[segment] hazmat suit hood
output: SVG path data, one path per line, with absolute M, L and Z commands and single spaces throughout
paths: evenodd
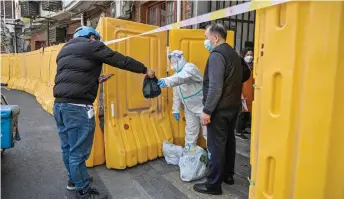
M 181 71 L 186 63 L 186 61 L 183 55 L 183 52 L 179 50 L 176 50 L 172 51 L 172 52 L 168 54 L 168 57 L 171 63 L 171 67 L 174 71 L 178 73 L 179 72 Z

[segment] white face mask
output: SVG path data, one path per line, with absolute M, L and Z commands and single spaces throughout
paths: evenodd
M 246 63 L 252 63 L 253 59 L 253 56 L 245 56 L 244 59 Z

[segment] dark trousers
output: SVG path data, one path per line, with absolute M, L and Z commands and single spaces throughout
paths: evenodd
M 211 123 L 207 127 L 208 133 L 207 148 L 210 153 L 209 168 L 207 178 L 207 184 L 206 182 L 208 188 L 213 188 L 221 186 L 223 178 L 229 177 L 234 175 L 234 171 L 236 148 L 236 143 L 234 131 L 238 114 L 239 108 L 232 110 L 217 110 L 212 114 L 211 119 Z

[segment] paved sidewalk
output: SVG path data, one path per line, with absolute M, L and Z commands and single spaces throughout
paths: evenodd
M 53 117 L 44 111 L 33 96 L 24 92 L 13 90 L 9 91 L 2 89 L 1 91 L 6 97 L 10 104 L 16 104 L 20 106 L 21 110 L 19 121 L 21 140 L 14 148 L 5 151 L 4 155 L 1 160 L 1 198 L 6 199 L 66 199 L 74 198 L 74 193 L 65 190 L 67 180 L 61 157 L 59 137 L 57 135 L 55 122 Z M 249 161 L 247 157 L 237 154 L 236 171 L 236 184 L 232 186 L 223 185 L 224 195 L 213 197 L 196 193 L 192 189 L 192 183 L 183 183 L 179 177 L 178 167 L 167 165 L 163 159 L 160 159 L 122 171 L 110 170 L 104 166 L 100 166 L 89 170 L 91 175 L 95 178 L 94 185 L 101 190 L 109 192 L 113 199 L 200 199 L 210 198 L 219 199 L 229 199 L 236 198 L 241 199 L 248 198 L 248 185 L 247 178 L 250 172 Z

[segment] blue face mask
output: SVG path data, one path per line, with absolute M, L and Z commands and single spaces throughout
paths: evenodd
M 211 45 L 210 39 L 209 41 L 208 39 L 204 41 L 204 45 L 205 47 L 208 51 L 212 51 L 213 49 Z

